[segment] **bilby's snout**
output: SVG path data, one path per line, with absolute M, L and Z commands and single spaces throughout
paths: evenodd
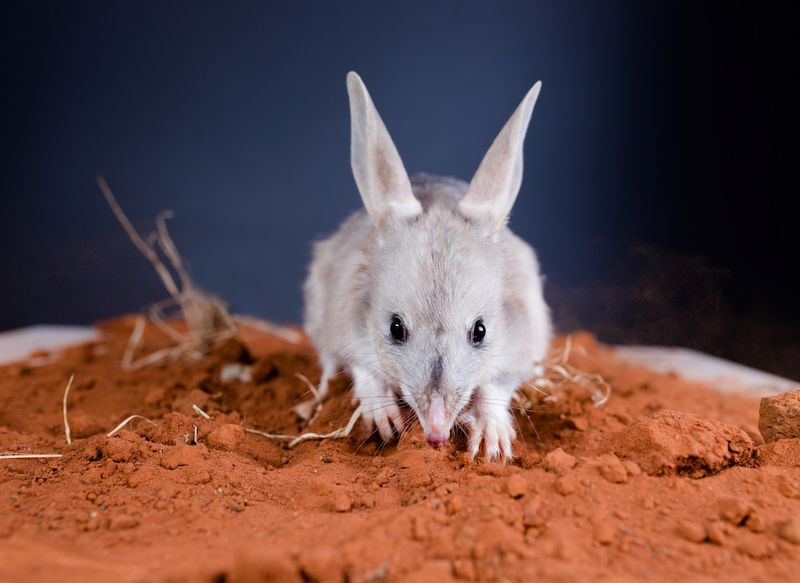
M 431 398 L 429 409 L 425 419 L 426 431 L 426 441 L 433 447 L 437 448 L 441 447 L 447 443 L 449 436 L 450 429 L 447 424 L 444 401 L 442 395 L 436 394 Z

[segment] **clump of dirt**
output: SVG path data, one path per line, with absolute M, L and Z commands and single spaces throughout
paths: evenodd
M 127 372 L 119 366 L 135 320 L 130 317 L 100 324 L 104 340 L 69 350 L 45 365 L 20 363 L 0 368 L 0 452 L 61 453 L 58 459 L 0 460 L 0 581 L 38 581 L 381 581 L 583 579 L 791 579 L 800 565 L 800 440 L 792 437 L 764 445 L 758 430 L 758 399 L 719 393 L 710 388 L 618 362 L 612 350 L 585 334 L 573 335 L 570 364 L 590 374 L 601 373 L 614 390 L 609 402 L 598 409 L 587 389 L 572 385 L 517 416 L 519 439 L 513 464 L 470 463 L 461 442 L 436 451 L 426 445 L 418 428 L 385 447 L 357 431 L 345 439 L 304 442 L 293 449 L 247 429 L 292 436 L 306 430 L 325 434 L 345 425 L 354 410 L 344 374 L 332 381 L 330 398 L 308 428 L 291 408 L 310 397 L 304 377 L 315 383 L 320 378 L 312 348 L 247 327 L 201 362 L 168 362 Z M 71 373 L 76 375 L 67 404 L 74 443 L 65 444 L 62 405 L 64 388 Z M 142 337 L 142 350 L 154 351 L 169 345 L 170 339 L 149 328 Z M 133 413 L 138 417 L 110 437 L 105 435 Z
M 650 475 L 674 474 L 685 474 L 697 478 L 717 473 L 726 467 L 750 465 L 754 455 L 753 442 L 746 432 L 737 427 L 698 416 L 671 410 L 661 410 L 619 431 L 607 434 L 602 441 L 603 449 L 614 452 L 623 457 L 634 461 Z
M 761 398 L 758 428 L 766 443 L 773 442 L 782 439 L 791 439 L 800 438 L 800 390 L 769 397 Z

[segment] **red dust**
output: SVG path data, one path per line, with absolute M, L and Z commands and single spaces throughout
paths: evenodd
M 239 342 L 228 342 L 203 362 L 167 364 L 125 372 L 118 366 L 134 319 L 124 318 L 100 325 L 102 342 L 71 349 L 50 365 L 32 366 L 20 363 L 0 368 L 0 452 L 62 452 L 62 459 L 0 461 L 0 580 L 5 581 L 310 581 L 589 580 L 691 579 L 790 580 L 800 567 L 800 472 L 798 439 L 784 439 L 765 446 L 758 430 L 759 399 L 718 393 L 710 388 L 618 362 L 612 350 L 584 334 L 574 336 L 571 363 L 584 371 L 601 373 L 614 387 L 610 402 L 596 409 L 586 391 L 574 386 L 517 418 L 520 434 L 514 463 L 503 465 L 468 462 L 462 439 L 438 451 L 426 445 L 418 427 L 390 446 L 382 446 L 357 432 L 343 440 L 301 443 L 296 449 L 242 430 L 250 427 L 271 433 L 296 434 L 304 430 L 292 407 L 310 396 L 298 372 L 315 382 L 320 377 L 313 352 L 307 344 L 293 345 L 255 330 L 245 330 Z M 323 434 L 345 425 L 353 412 L 345 374 L 332 383 L 332 396 L 309 429 Z M 70 447 L 65 444 L 60 400 L 71 373 L 77 377 L 68 397 L 74 440 Z M 252 381 L 220 382 L 221 367 L 236 362 L 252 366 Z M 138 419 L 109 439 L 105 434 L 134 412 L 155 421 L 156 427 Z M 162 348 L 167 340 L 149 330 L 142 349 Z

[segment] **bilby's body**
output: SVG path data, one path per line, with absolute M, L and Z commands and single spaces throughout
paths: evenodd
M 399 395 L 417 414 L 430 445 L 443 446 L 456 422 L 466 428 L 473 457 L 483 444 L 486 458 L 510 457 L 514 431 L 509 402 L 516 388 L 532 374 L 535 362 L 545 357 L 551 334 L 550 316 L 542 296 L 541 276 L 533 250 L 506 227 L 506 220 L 520 186 L 522 169 L 522 142 L 540 85 L 534 86 L 498 137 L 471 183 L 424 175 L 410 180 L 361 80 L 352 72 L 348 77 L 352 123 L 352 166 L 366 209 L 350 217 L 333 236 L 316 244 L 306 285 L 306 328 L 319 352 L 323 373 L 319 391 L 326 393 L 328 379 L 342 366 L 353 376 L 355 397 L 361 404 L 365 421 L 387 439 L 405 426 L 397 400 Z

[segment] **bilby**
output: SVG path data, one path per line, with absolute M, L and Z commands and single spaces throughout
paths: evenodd
M 347 77 L 351 117 L 351 166 L 365 209 L 349 217 L 332 237 L 316 243 L 305 286 L 305 327 L 318 352 L 322 371 L 319 392 L 324 398 L 330 377 L 343 368 L 352 375 L 354 396 L 361 404 L 364 421 L 386 441 L 406 426 L 398 398 L 415 412 L 430 446 L 444 446 L 457 424 L 467 431 L 469 454 L 474 458 L 482 449 L 486 461 L 511 458 L 515 433 L 510 404 L 514 391 L 534 373 L 535 363 L 546 355 L 552 334 L 551 316 L 543 297 L 541 272 L 533 249 L 510 231 L 506 222 L 520 188 L 523 171 L 523 142 L 542 83 L 534 84 L 492 144 L 469 184 L 456 179 L 422 175 L 410 178 L 361 78 L 351 71 Z

